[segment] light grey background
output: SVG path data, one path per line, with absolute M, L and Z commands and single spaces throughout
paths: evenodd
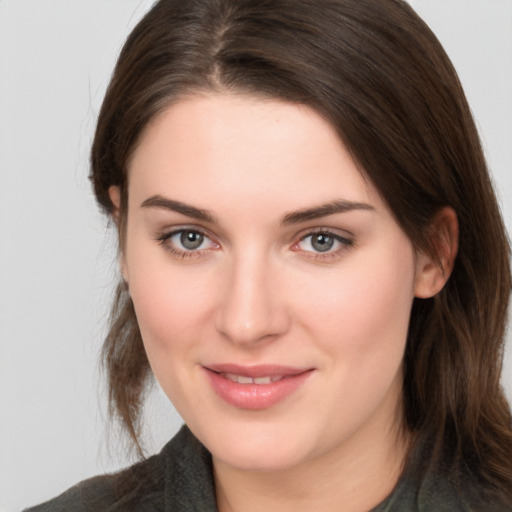
M 51 497 L 82 479 L 132 462 L 115 432 L 108 432 L 105 421 L 104 393 L 97 361 L 108 306 L 117 272 L 112 230 L 97 212 L 87 179 L 89 148 L 95 119 L 115 58 L 127 33 L 149 6 L 151 0 L 0 0 L 0 487 L 0 510 L 10 512 Z M 512 221 L 512 0 L 413 0 L 413 5 L 441 39 L 459 72 L 480 129 L 508 227 Z M 177 428 L 181 421 L 157 389 L 148 407 L 147 452 L 155 452 Z M 504 381 L 512 398 L 512 358 L 507 357 Z

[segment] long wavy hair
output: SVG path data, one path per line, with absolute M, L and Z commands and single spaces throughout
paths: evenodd
M 206 91 L 243 93 L 311 106 L 330 122 L 353 157 L 378 190 L 416 249 L 436 254 L 428 228 L 439 209 L 448 205 L 457 213 L 459 225 L 459 249 L 451 277 L 439 295 L 427 300 L 414 299 L 404 363 L 403 404 L 403 426 L 414 434 L 415 444 L 430 443 L 424 467 L 467 467 L 490 488 L 510 497 L 512 486 L 512 435 L 510 410 L 500 384 L 504 336 L 510 287 L 509 246 L 475 125 L 457 75 L 435 35 L 403 0 L 162 0 L 156 3 L 130 34 L 120 55 L 100 112 L 91 155 L 91 177 L 98 203 L 109 216 L 114 210 L 107 191 L 113 184 L 121 189 L 119 228 L 121 252 L 127 207 L 127 164 L 145 127 L 159 113 L 185 95 Z M 139 450 L 140 411 L 151 374 L 127 286 L 120 282 L 102 355 L 108 372 L 110 411 L 122 421 Z

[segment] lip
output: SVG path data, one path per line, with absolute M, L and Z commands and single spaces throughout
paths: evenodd
M 255 410 L 267 409 L 276 405 L 297 391 L 311 374 L 314 369 L 308 369 L 274 365 L 243 366 L 234 364 L 215 364 L 203 367 L 213 389 L 217 395 L 229 404 L 240 409 Z M 226 374 L 234 375 L 256 379 L 266 377 L 274 378 L 281 377 L 281 379 L 262 384 L 252 383 L 242 384 L 229 379 Z

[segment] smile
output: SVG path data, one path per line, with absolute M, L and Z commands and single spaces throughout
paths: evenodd
M 228 364 L 230 365 L 214 365 L 203 367 L 210 385 L 214 392 L 226 403 L 238 409 L 253 410 L 267 409 L 277 405 L 292 397 L 302 386 L 313 372 L 313 369 L 301 369 L 270 365 L 247 367 Z

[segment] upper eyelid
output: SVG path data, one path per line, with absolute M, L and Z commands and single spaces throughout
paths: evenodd
M 199 233 L 204 236 L 213 240 L 216 239 L 214 235 L 210 233 L 210 231 L 202 227 L 191 225 L 180 225 L 176 226 L 171 226 L 164 228 L 156 230 L 156 236 L 168 238 L 178 233 L 185 231 L 190 231 Z
M 334 237 L 348 240 L 352 240 L 354 238 L 354 234 L 344 229 L 337 228 L 319 227 L 313 228 L 307 228 L 295 235 L 300 241 L 307 237 L 316 234 L 326 234 L 330 235 Z

